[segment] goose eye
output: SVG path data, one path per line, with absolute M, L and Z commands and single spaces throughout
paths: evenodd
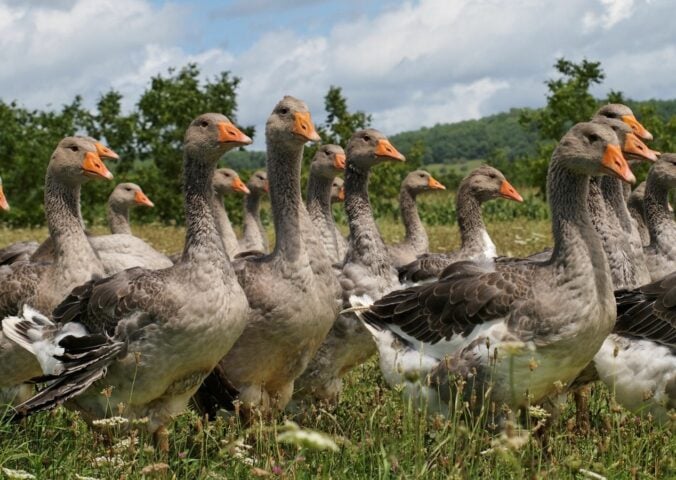
M 285 115 L 289 113 L 289 109 L 287 107 L 283 107 L 279 109 L 279 113 L 283 115 Z
M 76 146 L 72 146 L 70 147 L 69 147 L 71 151 L 75 152 L 79 151 L 79 148 Z
M 596 134 L 591 134 L 588 138 L 591 143 L 594 143 L 601 140 L 601 138 Z
M 371 139 L 372 138 L 368 135 L 364 135 L 363 137 L 364 141 L 369 142 Z
M 207 127 L 209 124 L 209 122 L 205 120 L 204 120 L 200 123 L 201 127 Z

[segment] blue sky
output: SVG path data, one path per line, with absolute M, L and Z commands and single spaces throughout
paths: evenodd
M 351 108 L 367 111 L 373 115 L 373 126 L 389 134 L 435 124 L 475 118 L 516 107 L 544 105 L 546 79 L 554 74 L 552 66 L 557 58 L 601 60 L 607 80 L 594 92 L 602 97 L 612 87 L 635 99 L 676 98 L 676 29 L 670 23 L 676 16 L 676 2 L 669 0 L 497 0 L 240 0 L 220 1 L 174 0 L 0 0 L 0 99 L 38 108 L 58 107 L 81 93 L 87 105 L 93 105 L 101 93 L 113 88 L 123 93 L 126 106 L 132 106 L 153 76 L 194 61 L 207 78 L 227 69 L 240 78 L 238 122 L 261 129 L 275 102 L 288 93 L 306 100 L 317 122 L 324 120 L 323 97 L 330 85 L 342 86 Z M 258 135 L 254 147 L 263 148 L 263 139 Z

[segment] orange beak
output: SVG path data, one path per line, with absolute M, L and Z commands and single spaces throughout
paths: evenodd
M 345 200 L 345 187 L 343 186 L 341 186 L 338 193 L 338 200 L 342 202 L 346 201 Z
M 294 133 L 306 139 L 307 141 L 316 142 L 320 141 L 321 139 L 314 126 L 309 112 L 294 112 L 294 124 L 293 133 Z
M 636 119 L 634 115 L 626 115 L 621 117 L 621 120 L 626 124 L 631 127 L 633 133 L 637 135 L 641 139 L 649 141 L 653 139 L 653 135 Z
M 626 160 L 623 156 L 620 147 L 616 145 L 608 144 L 605 150 L 602 162 L 602 167 L 605 172 L 631 184 L 635 183 L 636 179 L 629 166 Z
M 398 151 L 387 139 L 379 139 L 375 152 L 375 155 L 390 158 L 399 161 L 405 161 L 405 156 Z
M 500 195 L 504 198 L 513 200 L 519 202 L 523 202 L 523 198 L 511 184 L 507 180 L 503 180 L 499 191 Z
M 445 190 L 446 188 L 444 185 L 437 180 L 430 176 L 428 182 L 428 187 L 433 190 Z
M 266 179 L 263 188 L 264 192 L 269 193 L 269 181 L 267 180 Z
M 346 158 L 345 154 L 340 153 L 335 155 L 334 160 L 334 167 L 339 170 L 344 170 L 346 165 Z
M 119 155 L 111 149 L 105 146 L 99 142 L 96 142 L 95 145 L 97 153 L 102 159 L 108 159 L 119 160 Z
M 107 168 L 97 153 L 91 152 L 86 152 L 82 167 L 84 175 L 90 178 L 112 180 L 113 175 Z
M 659 153 L 650 149 L 633 133 L 628 133 L 625 137 L 624 145 L 622 151 L 628 154 L 632 154 L 652 162 L 657 161 Z
M 219 134 L 218 139 L 219 143 L 233 143 L 237 145 L 248 145 L 252 143 L 252 139 L 238 129 L 236 126 L 229 122 L 219 122 L 217 126 Z
M 3 191 L 2 185 L 0 185 L 0 210 L 6 211 L 10 211 L 10 207 L 7 201 Z
M 154 207 L 154 203 L 141 191 L 137 191 L 135 194 L 135 199 L 134 199 L 137 205 L 140 205 L 150 207 Z
M 249 189 L 239 177 L 237 177 L 233 182 L 233 183 L 232 187 L 234 191 L 242 193 L 246 195 L 250 193 Z

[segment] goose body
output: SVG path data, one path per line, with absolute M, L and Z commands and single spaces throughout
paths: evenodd
M 79 216 L 80 187 L 91 178 L 101 178 L 109 180 L 113 177 L 103 164 L 93 141 L 78 137 L 67 137 L 59 142 L 48 165 L 45 181 L 45 210 L 50 234 L 53 239 L 55 254 L 53 261 L 49 263 L 27 260 L 0 267 L 0 318 L 20 314 L 25 305 L 48 316 L 72 288 L 93 278 L 101 277 L 104 273 L 103 267 L 87 240 Z M 4 330 L 0 335 L 0 388 L 12 388 L 42 373 L 40 366 L 33 356 L 9 340 Z
M 355 132 L 347 145 L 347 163 L 345 177 L 345 205 L 350 227 L 350 238 L 347 252 L 338 277 L 342 291 L 342 306 L 349 306 L 354 298 L 378 298 L 399 286 L 396 270 L 392 267 L 388 253 L 374 219 L 368 196 L 368 178 L 372 167 L 386 160 L 404 161 L 404 157 L 396 150 L 382 133 L 372 128 Z M 296 399 L 306 399 L 335 400 L 342 389 L 342 378 L 346 373 L 372 356 L 376 350 L 372 339 L 353 312 L 339 315 L 318 351 L 297 383 Z
M 437 282 L 391 293 L 360 314 L 374 337 L 379 348 L 381 369 L 391 385 L 403 384 L 406 394 L 446 414 L 445 407 L 453 399 L 455 384 L 448 380 L 457 374 L 468 383 L 462 394 L 466 400 L 475 392 L 480 398 L 491 387 L 491 399 L 515 409 L 548 400 L 560 388 L 570 383 L 592 358 L 614 326 L 616 313 L 608 265 L 586 209 L 589 176 L 607 171 L 633 182 L 633 176 L 619 149 L 617 137 L 611 129 L 602 125 L 584 123 L 577 125 L 562 139 L 553 155 L 548 176 L 548 191 L 552 212 L 555 247 L 551 258 L 543 262 L 526 261 L 501 263 L 491 260 L 458 262 L 448 267 Z
M 194 120 L 186 131 L 184 152 L 186 223 L 186 243 L 181 260 L 171 267 L 159 270 L 132 268 L 102 280 L 89 282 L 75 289 L 54 311 L 55 328 L 42 325 L 39 318 L 29 314 L 4 320 L 4 328 L 12 332 L 12 339 L 40 358 L 43 372 L 55 379 L 37 395 L 16 408 L 25 415 L 66 402 L 89 420 L 106 417 L 111 405 L 125 404 L 120 414 L 128 418 L 148 417 L 148 430 L 156 435 L 162 449 L 166 450 L 166 426 L 174 415 L 182 411 L 203 380 L 230 348 L 244 329 L 248 312 L 248 304 L 224 250 L 211 213 L 212 181 L 216 161 L 230 148 L 250 143 L 249 139 L 220 114 L 204 114 Z M 47 347 L 66 351 L 59 357 L 44 355 Z M 100 391 L 107 386 L 113 386 L 109 399 L 102 396 Z M 64 337 L 61 333 L 67 329 L 72 333 Z M 81 354 L 71 355 L 73 348 Z

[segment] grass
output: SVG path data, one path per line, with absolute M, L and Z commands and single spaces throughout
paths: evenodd
M 340 403 L 334 407 L 312 407 L 295 416 L 285 415 L 244 428 L 232 416 L 207 423 L 189 410 L 173 424 L 169 457 L 164 458 L 152 448 L 152 442 L 142 430 L 129 433 L 91 429 L 74 413 L 61 409 L 38 415 L 18 424 L 0 421 L 0 467 L 30 472 L 37 478 L 61 479 L 82 478 L 146 478 L 207 479 L 264 477 L 285 478 L 583 478 L 643 479 L 676 477 L 676 443 L 671 426 L 658 426 L 648 418 L 638 417 L 619 408 L 606 388 L 597 384 L 591 397 L 592 427 L 590 435 L 575 434 L 573 412 L 568 404 L 558 419 L 554 420 L 546 447 L 519 431 L 508 430 L 504 435 L 494 435 L 480 427 L 483 420 L 467 416 L 464 404 L 458 403 L 453 418 L 430 417 L 402 401 L 401 396 L 386 385 L 379 372 L 375 359 L 348 374 Z M 551 243 L 547 222 L 518 220 L 507 223 L 495 222 L 487 226 L 501 254 L 526 255 Z M 181 229 L 138 225 L 134 231 L 165 252 L 179 251 L 182 241 Z M 448 250 L 458 246 L 456 227 L 431 227 L 430 238 L 433 250 Z M 295 439 L 298 433 L 284 422 L 291 420 L 306 430 L 322 432 L 337 445 L 337 450 L 319 450 L 320 443 Z M 45 230 L 0 230 L 0 246 L 19 239 L 43 239 Z M 387 222 L 380 224 L 385 237 L 390 241 L 403 237 L 402 226 Z M 290 436 L 292 443 L 280 442 Z

